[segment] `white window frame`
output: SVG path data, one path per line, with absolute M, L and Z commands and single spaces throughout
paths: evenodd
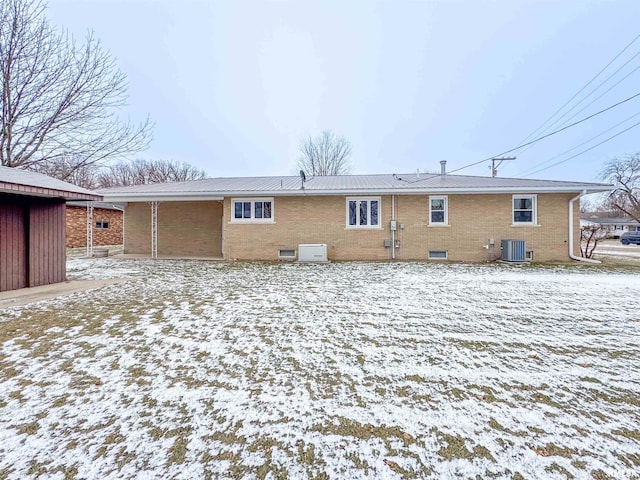
M 433 260 L 448 260 L 448 250 L 429 250 L 428 255 L 428 259 Z M 439 252 L 444 252 L 445 256 L 432 256 L 432 253 L 437 253 L 435 252 L 441 253 Z
M 531 226 L 538 225 L 537 220 L 537 194 L 513 194 L 511 202 L 511 217 L 513 226 Z M 522 199 L 524 198 L 531 199 L 532 203 L 532 221 L 528 222 L 521 221 L 515 222 L 515 214 L 516 210 L 514 204 L 516 199 Z
M 345 221 L 347 229 L 382 229 L 382 206 L 381 197 L 369 196 L 358 196 L 356 197 L 346 197 L 345 207 L 346 217 Z M 358 208 L 359 204 L 356 204 L 356 225 L 350 225 L 349 220 L 349 205 L 351 201 L 359 202 L 364 201 L 368 201 L 367 212 L 367 225 L 360 225 L 360 209 Z M 370 225 L 371 217 L 371 201 L 378 201 L 378 223 L 375 225 Z
M 275 203 L 273 197 L 259 197 L 261 198 L 252 197 L 250 198 L 232 198 L 231 201 L 230 223 L 247 224 L 264 224 L 275 223 Z M 255 218 L 255 206 L 256 202 L 271 202 L 271 218 Z M 235 218 L 235 205 L 238 203 L 251 203 L 250 212 L 250 218 Z
M 448 196 L 444 195 L 440 195 L 436 196 L 429 196 L 429 226 L 448 226 Z M 432 221 L 432 200 L 444 200 L 444 222 L 436 222 Z M 438 211 L 440 210 L 435 210 Z

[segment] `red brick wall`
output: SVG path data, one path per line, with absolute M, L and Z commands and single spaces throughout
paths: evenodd
M 93 246 L 110 245 L 119 245 L 123 243 L 123 215 L 121 211 L 117 210 L 98 208 L 94 208 L 93 211 Z M 67 205 L 66 221 L 67 239 L 66 246 L 69 248 L 86 247 L 87 223 L 87 208 L 83 207 Z M 109 228 L 105 229 L 96 228 L 96 222 L 109 222 Z

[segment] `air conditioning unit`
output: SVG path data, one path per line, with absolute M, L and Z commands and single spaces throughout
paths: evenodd
M 526 244 L 525 240 L 502 239 L 501 243 L 502 255 L 501 260 L 509 262 L 526 262 Z
M 327 253 L 327 244 L 299 244 L 298 247 L 298 262 L 328 262 Z

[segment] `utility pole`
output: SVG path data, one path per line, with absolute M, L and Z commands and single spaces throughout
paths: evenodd
M 505 161 L 509 161 L 516 160 L 516 157 L 499 157 L 495 158 L 495 157 L 491 159 L 492 165 L 491 164 L 492 177 L 496 177 L 497 175 L 497 168 Z M 495 163 L 498 162 L 497 164 Z

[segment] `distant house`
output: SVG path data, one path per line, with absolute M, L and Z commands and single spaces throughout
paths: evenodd
M 10 290 L 62 282 L 66 279 L 65 216 L 65 202 L 69 200 L 80 200 L 91 201 L 102 200 L 101 196 L 93 192 L 41 174 L 0 166 L 0 291 Z
M 429 260 L 482 261 L 495 259 L 501 256 L 501 240 L 514 239 L 526 242 L 527 255 L 538 261 L 567 261 L 579 248 L 579 195 L 610 190 L 610 185 L 589 183 L 447 175 L 443 165 L 441 174 L 323 176 L 304 179 L 298 176 L 243 178 L 214 178 L 184 182 L 112 188 L 101 191 L 107 202 L 126 202 L 124 248 L 126 253 L 160 256 L 192 256 L 244 260 L 267 260 L 294 259 L 300 256 L 299 245 L 315 244 L 326 245 L 329 260 Z
M 92 241 L 93 246 L 119 245 L 123 244 L 123 207 L 102 202 L 67 202 L 66 213 L 66 244 L 67 248 L 87 247 L 87 231 L 89 227 L 87 218 L 91 213 Z
M 619 238 L 622 233 L 630 231 L 640 231 L 640 223 L 630 218 L 608 217 L 587 216 L 585 217 L 581 217 L 581 223 L 601 225 L 607 232 L 607 236 L 614 238 Z

